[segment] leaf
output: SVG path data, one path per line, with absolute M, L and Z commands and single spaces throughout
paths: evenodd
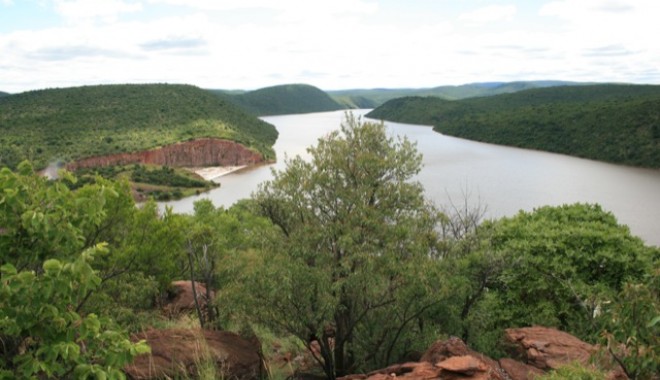
M 59 260 L 53 259 L 49 259 L 49 260 L 44 261 L 43 268 L 46 273 L 51 273 L 60 271 L 62 269 L 62 265 Z
M 8 263 L 6 263 L 0 267 L 0 272 L 7 275 L 12 276 L 10 275 L 15 275 L 17 274 L 17 270 L 12 264 Z

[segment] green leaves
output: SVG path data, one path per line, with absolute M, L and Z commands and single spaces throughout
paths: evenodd
M 288 161 L 286 170 L 274 173 L 274 179 L 264 184 L 253 198 L 261 213 L 278 227 L 280 234 L 273 236 L 265 254 L 265 265 L 246 281 L 255 284 L 256 304 L 264 318 L 260 320 L 274 328 L 281 328 L 305 341 L 311 336 L 317 337 L 322 348 L 326 374 L 331 377 L 349 370 L 373 368 L 399 358 L 413 343 L 424 344 L 413 322 L 434 304 L 432 289 L 440 287 L 439 282 L 429 281 L 436 263 L 429 259 L 436 236 L 437 214 L 425 202 L 421 185 L 410 180 L 421 169 L 421 157 L 414 144 L 405 139 L 395 139 L 388 137 L 383 124 L 364 122 L 348 113 L 340 130 L 329 134 L 308 150 L 311 157 L 309 162 L 297 157 Z M 334 349 L 329 346 L 328 329 L 334 330 Z
M 92 375 L 100 379 L 110 375 L 114 378 L 124 378 L 118 370 L 131 361 L 133 357 L 145 350 L 144 344 L 133 345 L 123 332 L 112 330 L 110 321 L 93 314 L 81 315 L 73 310 L 83 301 L 88 291 L 96 289 L 100 280 L 89 264 L 95 255 L 104 250 L 103 246 L 97 246 L 86 251 L 71 263 L 52 259 L 43 262 L 43 273 L 38 275 L 33 272 L 19 272 L 10 264 L 2 265 L 2 281 L 0 285 L 0 333 L 6 343 L 1 350 L 3 355 L 0 366 L 6 372 L 22 378 L 29 378 L 43 374 L 49 377 L 62 378 L 75 369 L 76 373 Z

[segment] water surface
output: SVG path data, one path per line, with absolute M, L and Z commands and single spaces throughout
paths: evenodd
M 557 205 L 579 202 L 598 203 L 606 210 L 613 212 L 621 223 L 628 225 L 633 233 L 643 238 L 647 243 L 660 246 L 660 170 L 642 169 L 610 164 L 556 154 L 476 142 L 442 135 L 425 126 L 386 122 L 387 130 L 393 135 L 404 135 L 416 143 L 424 158 L 424 166 L 417 179 L 423 184 L 427 196 L 440 207 L 450 207 L 451 202 L 462 203 L 466 192 L 470 194 L 470 202 L 487 206 L 487 217 L 494 218 L 513 215 L 520 210 L 530 211 L 543 205 Z M 276 126 L 280 134 L 274 147 L 278 158 L 278 163 L 244 170 L 220 178 L 221 187 L 201 195 L 161 204 L 172 207 L 175 212 L 192 212 L 194 200 L 210 198 L 216 205 L 228 207 L 239 199 L 249 197 L 261 182 L 272 178 L 271 169 L 284 169 L 284 156 L 306 155 L 306 147 L 316 144 L 318 138 L 339 127 L 345 111 L 319 113 L 263 117 L 262 119 Z M 358 110 L 355 114 L 363 115 L 367 110 Z

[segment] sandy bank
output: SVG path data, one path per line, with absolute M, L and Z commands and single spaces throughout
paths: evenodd
M 242 169 L 248 166 L 246 165 L 240 165 L 238 166 L 224 166 L 214 167 L 192 168 L 188 169 L 192 171 L 200 176 L 206 180 L 211 181 L 223 176 Z

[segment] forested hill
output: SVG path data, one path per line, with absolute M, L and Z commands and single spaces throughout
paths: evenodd
M 454 100 L 484 96 L 490 96 L 508 93 L 512 93 L 533 88 L 540 88 L 571 85 L 580 85 L 583 83 L 549 80 L 539 81 L 497 82 L 485 82 L 457 85 L 447 85 L 430 88 L 378 89 L 360 89 L 329 91 L 328 92 L 335 100 L 349 108 L 375 108 L 392 99 L 411 96 L 434 96 L 450 100 Z
M 211 90 L 212 92 L 233 102 L 253 114 L 259 116 L 270 115 L 293 114 L 332 111 L 346 108 L 334 100 L 327 94 L 321 90 L 313 86 L 302 84 L 289 84 L 264 88 L 239 94 L 234 94 L 228 93 L 218 90 Z
M 610 162 L 643 167 L 660 168 L 660 85 L 590 85 L 586 86 L 568 86 L 526 90 L 517 93 L 452 101 L 429 97 L 412 97 L 392 100 L 366 115 L 371 118 L 410 123 L 432 125 L 436 131 L 454 136 L 480 141 L 548 151 Z
M 11 95 L 8 93 L 0 91 L 0 97 Z
M 144 150 L 178 142 L 205 137 L 214 137 L 232 140 L 259 151 L 269 158 L 274 156 L 272 148 L 278 134 L 274 127 L 245 112 L 233 104 L 197 87 L 186 85 L 148 84 L 144 85 L 104 85 L 32 91 L 0 98 L 0 166 L 13 167 L 24 159 L 30 159 L 37 168 L 45 167 L 48 163 L 56 160 L 66 162 L 85 157 Z

